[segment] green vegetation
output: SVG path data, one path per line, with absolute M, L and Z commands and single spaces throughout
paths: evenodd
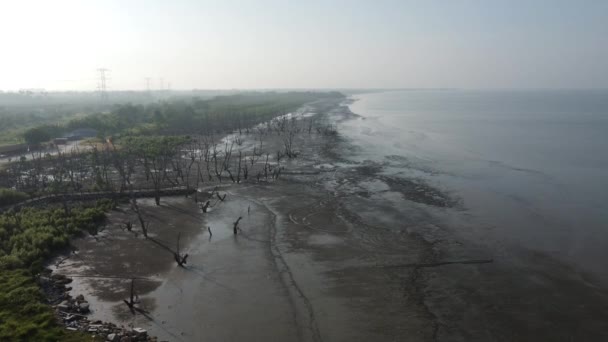
M 20 192 L 15 190 L 3 188 L 0 188 L 0 207 L 14 204 L 28 199 L 29 197 L 26 193 Z
M 63 209 L 47 209 L 29 208 L 16 212 L 12 211 L 0 214 L 0 290 L 0 341 L 77 341 L 91 338 L 86 335 L 66 331 L 56 323 L 51 308 L 43 303 L 44 298 L 40 288 L 35 281 L 35 274 L 41 271 L 43 260 L 59 249 L 68 246 L 70 237 L 84 230 L 94 231 L 105 217 L 105 212 L 111 208 L 111 201 L 100 201 L 94 206 L 73 208 L 67 212 Z
M 104 202 L 92 207 L 82 207 L 71 209 L 67 215 L 63 209 L 49 209 L 27 208 L 17 212 L 10 212 L 0 215 L 0 269 L 30 268 L 41 264 L 44 258 L 50 256 L 51 252 L 68 245 L 69 237 L 82 230 L 95 231 L 97 225 L 104 219 L 108 204 Z
M 8 96 L 5 93 L 4 96 L 0 96 L 0 145 L 5 145 L 25 143 L 24 135 L 29 129 L 41 126 L 51 126 L 58 125 L 61 129 L 69 121 L 82 115 L 83 111 L 90 112 L 90 109 L 82 106 L 70 105 L 47 104 L 39 103 L 30 99 L 20 104 L 13 104 L 5 98 Z
M 240 93 L 234 96 L 235 91 L 192 91 L 190 92 L 173 92 L 170 97 L 161 96 L 164 100 L 160 101 L 149 93 L 143 92 L 113 92 L 110 99 L 115 103 L 134 103 L 129 105 L 102 104 L 96 93 L 53 93 L 37 96 L 33 94 L 0 93 L 0 145 L 26 143 L 26 137 L 32 133 L 27 131 L 40 126 L 46 126 L 40 133 L 51 133 L 50 138 L 58 137 L 65 133 L 78 128 L 93 128 L 106 135 L 114 135 L 118 133 L 143 134 L 159 134 L 164 129 L 193 129 L 203 127 L 207 129 L 224 129 L 222 122 L 225 118 L 214 120 L 225 115 L 245 117 L 255 115 L 243 120 L 259 122 L 260 118 L 270 113 L 275 116 L 279 113 L 292 110 L 304 103 L 325 97 L 344 96 L 338 93 L 292 92 L 283 93 L 271 92 L 262 92 Z M 39 138 L 32 141 L 40 141 L 43 135 L 35 135 Z M 59 130 L 47 130 L 54 126 Z M 194 122 L 194 127 L 186 127 Z
M 51 308 L 43 303 L 43 294 L 29 271 L 21 269 L 1 270 L 0 275 L 0 320 L 0 341 L 90 341 L 90 337 L 86 334 L 66 331 L 55 322 L 54 315 Z
M 176 100 L 169 102 L 154 103 L 146 105 L 137 105 L 129 104 L 116 106 L 108 113 L 97 113 L 72 119 L 63 126 L 63 131 L 70 131 L 80 128 L 91 128 L 97 130 L 100 134 L 105 136 L 118 134 L 127 135 L 187 134 L 192 132 L 203 133 L 216 133 L 235 129 L 235 122 L 239 128 L 250 127 L 254 125 L 295 110 L 306 103 L 324 98 L 343 97 L 340 93 L 294 92 L 281 93 L 267 92 L 265 93 L 248 93 L 235 95 L 221 96 L 206 100 L 196 98 L 187 100 Z M 51 138 L 58 136 L 60 129 L 53 131 L 47 124 L 41 132 L 34 130 L 38 137 L 45 138 L 44 133 L 51 132 Z
M 23 135 L 25 142 L 31 145 L 37 145 L 48 141 L 53 138 L 60 136 L 64 132 L 64 128 L 60 126 L 56 125 L 42 125 L 26 130 Z

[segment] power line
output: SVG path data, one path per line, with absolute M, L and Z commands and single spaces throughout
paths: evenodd
M 107 101 L 108 99 L 108 95 L 106 86 L 107 80 L 107 78 L 106 73 L 110 71 L 109 69 L 103 68 L 98 68 L 97 71 L 99 72 L 98 85 L 98 91 L 100 92 L 100 96 L 102 101 Z

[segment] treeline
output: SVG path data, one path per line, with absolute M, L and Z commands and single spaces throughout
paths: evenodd
M 117 135 L 184 134 L 195 132 L 199 134 L 204 133 L 216 133 L 230 131 L 239 128 L 249 127 L 295 110 L 306 103 L 325 98 L 341 98 L 345 96 L 337 92 L 288 92 L 284 93 L 272 92 L 258 93 L 254 92 L 235 95 L 221 96 L 206 100 L 195 98 L 188 100 L 177 100 L 146 105 L 135 105 L 129 104 L 116 106 L 110 113 L 99 113 L 73 119 L 61 126 L 45 125 L 31 129 L 24 134 L 27 142 L 36 143 L 47 137 L 54 138 L 65 132 L 71 131 L 79 128 L 91 128 L 97 130 L 102 136 Z

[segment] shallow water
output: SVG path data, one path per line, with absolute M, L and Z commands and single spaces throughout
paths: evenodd
M 513 247 L 542 251 L 583 268 L 606 280 L 608 276 L 603 260 L 607 260 L 608 214 L 608 152 L 608 91 L 564 91 L 400 91 L 357 95 L 350 109 L 362 118 L 341 123 L 339 129 L 358 149 L 349 157 L 358 161 L 371 160 L 384 163 L 388 173 L 424 179 L 449 192 L 460 201 L 466 212 L 466 225 L 457 225 L 458 233 L 469 239 L 507 250 Z

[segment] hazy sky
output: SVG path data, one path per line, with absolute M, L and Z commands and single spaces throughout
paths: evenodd
M 316 1 L 312 0 L 232 1 L 174 0 L 170 1 L 88 0 L 0 0 L 0 89 L 35 88 L 93 90 L 96 85 L 96 69 L 100 67 L 111 69 L 110 89 L 145 89 L 145 77 L 152 77 L 152 88 L 158 88 L 161 76 L 176 89 L 207 88 L 293 88 L 373 87 L 428 87 L 513 88 L 561 87 L 572 88 L 608 87 L 608 1 L 604 0 L 537 0 L 446 0 L 442 1 L 420 0 Z

